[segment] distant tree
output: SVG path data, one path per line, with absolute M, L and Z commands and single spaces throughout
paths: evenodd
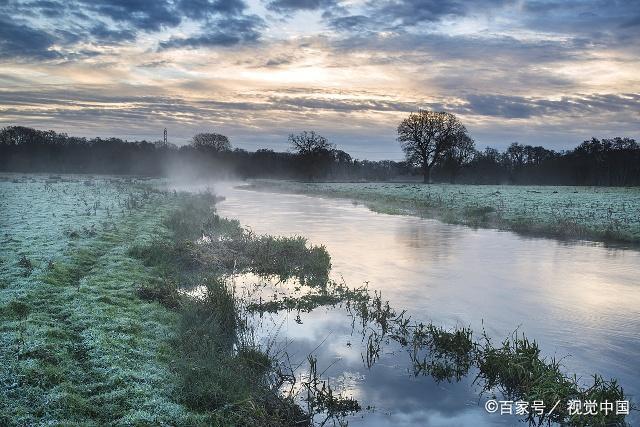
M 197 149 L 204 149 L 209 150 L 215 152 L 222 152 L 231 151 L 231 144 L 229 140 L 225 135 L 214 133 L 200 133 L 195 135 L 192 139 L 191 145 Z
M 290 134 L 288 140 L 292 148 L 296 153 L 298 160 L 298 167 L 301 173 L 307 176 L 308 180 L 313 180 L 314 178 L 327 173 L 329 167 L 334 160 L 335 145 L 329 143 L 326 138 L 312 131 L 304 131 L 296 135 Z
M 435 165 L 441 162 L 447 152 L 457 143 L 463 140 L 462 135 L 466 135 L 466 129 L 454 114 L 443 112 L 436 112 L 424 110 L 420 110 L 416 113 L 411 113 L 408 118 L 404 119 L 397 128 L 398 138 L 406 157 L 407 162 L 422 169 L 424 183 L 430 183 L 432 170 Z
M 352 159 L 351 155 L 346 152 L 345 151 L 336 149 L 337 150 L 332 150 L 335 161 L 339 164 L 351 164 L 353 160 Z
M 334 149 L 334 145 L 328 142 L 326 138 L 318 134 L 314 131 L 304 131 L 297 135 L 290 133 L 288 140 L 293 150 L 300 155 L 306 155 L 314 153 L 329 152 Z
M 548 150 L 541 146 L 537 146 L 532 148 L 532 156 L 529 160 L 531 164 L 539 165 L 545 162 L 555 158 L 558 156 L 558 153 L 552 150 Z
M 310 179 L 330 176 L 334 178 L 360 180 L 390 180 L 417 173 L 422 166 L 419 161 L 406 162 L 359 160 L 352 159 L 347 153 L 337 149 L 324 138 L 312 132 L 290 136 L 293 150 L 281 152 L 265 149 L 250 152 L 240 149 L 218 153 L 197 149 L 190 145 L 178 147 L 158 142 L 128 141 L 117 138 L 80 138 L 61 133 L 18 126 L 0 127 L 0 171 L 7 172 L 83 173 L 128 174 L 157 176 L 176 170 L 187 170 L 199 175 L 222 176 L 232 174 L 243 177 L 298 178 L 302 176 Z M 573 150 L 557 152 L 538 146 L 515 144 L 503 152 L 490 148 L 474 153 L 471 162 L 466 160 L 473 143 L 465 132 L 457 132 L 448 141 L 448 147 L 436 162 L 435 174 L 445 171 L 451 172 L 456 182 L 482 184 L 593 185 L 640 186 L 640 145 L 630 137 L 595 138 L 585 141 Z M 428 137 L 428 122 L 414 128 L 420 142 L 424 142 Z M 222 144 L 213 145 L 214 150 L 226 148 L 228 139 L 221 137 Z M 520 165 L 514 174 L 514 165 Z
M 600 185 L 623 185 L 631 183 L 638 183 L 640 179 L 640 147 L 634 139 L 630 138 L 615 137 L 611 139 L 599 139 L 595 138 L 585 141 L 574 150 L 571 154 L 577 164 L 576 169 L 581 184 Z
M 525 147 L 521 144 L 517 142 L 513 142 L 506 150 L 506 154 L 511 164 L 514 169 L 519 169 L 524 165 L 525 161 Z
M 465 133 L 459 133 L 456 138 L 456 140 L 452 146 L 448 149 L 444 156 L 443 167 L 449 172 L 452 182 L 455 182 L 460 170 L 474 158 L 476 152 L 474 140 Z

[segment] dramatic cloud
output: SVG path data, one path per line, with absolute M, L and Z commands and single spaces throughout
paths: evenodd
M 128 24 L 137 29 L 148 31 L 157 31 L 164 27 L 172 27 L 177 25 L 181 22 L 181 18 L 173 7 L 173 2 L 165 0 L 155 0 L 150 2 L 139 0 L 130 1 L 128 0 L 79 0 L 78 4 L 84 7 L 85 10 L 107 17 L 116 22 L 124 23 Z
M 616 95 L 608 94 L 606 95 L 595 95 L 580 97 L 564 97 L 560 100 L 538 99 L 514 96 L 494 95 L 471 95 L 467 97 L 466 102 L 460 110 L 466 112 L 479 115 L 509 118 L 525 118 L 570 115 L 579 116 L 604 114 L 627 111 L 632 115 L 640 116 L 640 94 L 630 94 Z
M 203 46 L 228 46 L 246 41 L 251 42 L 260 38 L 259 30 L 264 27 L 262 19 L 254 15 L 243 15 L 248 5 L 242 0 L 160 0 L 151 2 L 122 0 L 49 0 L 31 1 L 9 0 L 0 7 L 0 11 L 8 15 L 2 20 L 3 48 L 4 56 L 37 56 L 50 59 L 60 57 L 59 53 L 49 50 L 55 44 L 69 48 L 78 43 L 121 44 L 134 41 L 141 34 L 159 33 L 180 26 L 188 20 L 200 24 L 203 29 L 199 34 L 176 38 L 160 43 L 164 47 Z M 12 18 L 9 14 L 20 15 L 26 24 L 18 25 L 11 22 Z
M 174 142 L 186 141 L 193 133 L 212 129 L 229 134 L 236 146 L 282 148 L 288 132 L 315 128 L 358 157 L 401 157 L 394 135 L 398 120 L 419 108 L 450 111 L 460 116 L 480 146 L 500 146 L 515 140 L 563 149 L 591 136 L 640 136 L 640 46 L 637 41 L 640 24 L 640 2 L 585 0 L 179 0 L 0 0 L 0 125 L 21 124 L 79 134 L 153 139 L 167 126 Z
M 255 42 L 260 38 L 260 31 L 263 27 L 263 20 L 256 16 L 246 16 L 238 18 L 229 18 L 213 23 L 209 23 L 201 33 L 194 36 L 182 38 L 174 38 L 160 43 L 161 49 L 178 48 L 182 48 L 187 47 L 192 48 L 212 46 L 232 46 L 240 43 Z
M 0 58 L 9 58 L 13 57 L 20 58 L 47 59 L 59 58 L 60 54 L 53 49 L 55 39 L 49 34 L 38 29 L 31 28 L 24 24 L 16 23 L 11 17 L 5 16 L 0 16 Z
M 207 18 L 217 14 L 229 16 L 230 15 L 239 15 L 247 8 L 246 4 L 241 0 L 179 0 L 178 9 L 186 17 L 198 20 Z

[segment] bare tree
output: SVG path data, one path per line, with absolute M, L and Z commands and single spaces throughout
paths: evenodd
M 400 123 L 397 130 L 398 138 L 406 157 L 407 162 L 422 169 L 424 182 L 430 184 L 432 168 L 443 159 L 446 153 L 461 139 L 461 135 L 466 135 L 466 129 L 454 114 L 443 112 L 436 112 L 424 110 L 420 110 L 416 113 L 412 113 Z
M 288 140 L 292 147 L 298 154 L 303 155 L 314 153 L 319 153 L 325 151 L 330 151 L 334 149 L 334 145 L 328 142 L 326 138 L 318 134 L 314 131 L 304 131 L 297 135 L 290 134 Z
M 201 149 L 206 149 L 216 152 L 231 151 L 231 144 L 229 140 L 225 135 L 214 133 L 200 133 L 195 135 L 192 139 L 191 145 L 196 148 Z
M 300 172 L 308 177 L 306 178 L 311 181 L 315 178 L 326 174 L 330 165 L 334 162 L 334 157 L 335 147 L 324 137 L 312 131 L 304 131 L 297 135 L 290 134 L 288 140 L 293 150 L 296 151 L 299 161 Z

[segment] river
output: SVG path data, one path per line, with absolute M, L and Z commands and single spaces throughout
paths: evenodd
M 476 334 L 484 329 L 497 342 L 517 329 L 538 342 L 546 356 L 560 358 L 567 371 L 587 379 L 594 373 L 617 379 L 635 402 L 640 391 L 640 252 L 585 242 L 564 242 L 552 239 L 524 237 L 510 232 L 451 225 L 432 220 L 375 213 L 360 205 L 344 200 L 243 190 L 230 185 L 217 185 L 214 190 L 226 198 L 217 208 L 220 215 L 237 219 L 256 233 L 288 236 L 303 235 L 312 243 L 325 245 L 332 258 L 332 276 L 353 287 L 368 283 L 369 288 L 378 290 L 395 308 L 405 310 L 415 319 L 446 326 L 471 326 Z M 297 312 L 262 317 L 260 332 L 298 362 L 312 351 L 318 356 L 319 370 L 332 377 L 333 381 L 369 408 L 348 420 L 353 425 L 392 426 L 512 425 L 518 418 L 487 413 L 472 376 L 459 382 L 437 382 L 430 378 L 410 374 L 408 355 L 392 344 L 385 348 L 379 361 L 370 369 L 363 363 L 361 336 L 352 333 L 351 320 L 341 309 L 321 308 L 297 318 Z

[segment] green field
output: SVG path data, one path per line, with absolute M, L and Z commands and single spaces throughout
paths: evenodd
M 262 190 L 288 192 L 351 199 L 365 204 L 373 210 L 384 213 L 417 215 L 428 218 L 434 218 L 449 223 L 509 230 L 526 234 L 635 244 L 640 243 L 640 188 L 543 186 L 416 184 L 392 183 L 311 183 L 261 180 L 250 184 L 248 188 Z

